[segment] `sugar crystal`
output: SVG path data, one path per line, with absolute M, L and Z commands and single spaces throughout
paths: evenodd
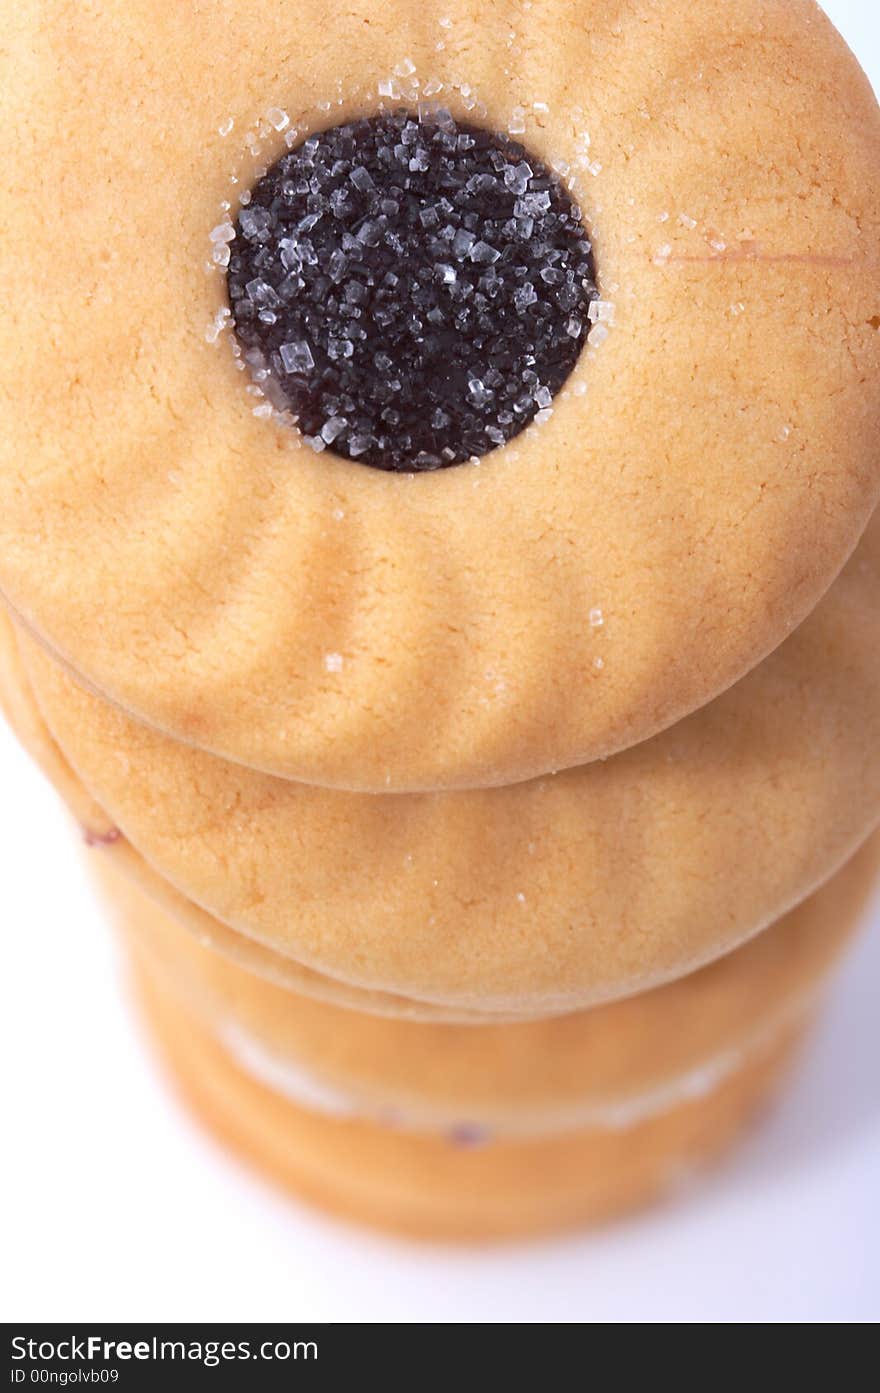
M 305 341 L 296 341 L 281 344 L 279 352 L 286 373 L 309 373 L 314 367 L 314 359 L 309 344 Z

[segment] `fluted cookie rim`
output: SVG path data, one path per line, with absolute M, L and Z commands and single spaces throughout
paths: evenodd
M 323 974 L 227 926 L 182 894 L 136 851 L 86 790 L 47 727 L 27 683 L 26 672 L 18 665 L 13 628 L 0 608 L 0 663 L 0 704 L 20 740 L 78 822 L 87 847 L 99 858 L 92 865 L 113 917 L 119 916 L 116 886 L 128 884 L 163 915 L 171 918 L 205 950 L 216 952 L 253 977 L 336 1008 L 361 1012 L 415 1024 L 485 1027 L 526 1024 L 572 1013 L 571 1003 L 545 1003 L 541 1012 L 470 1011 L 369 989 Z M 852 871 L 861 873 L 855 892 L 862 908 L 869 897 L 880 845 L 877 833 L 869 834 L 848 860 L 788 912 L 795 914 L 834 889 L 836 880 Z M 710 971 L 726 961 L 716 957 L 701 966 Z M 654 985 L 661 991 L 669 980 Z
M 810 619 L 744 681 L 676 727 L 608 761 L 506 789 L 376 798 L 315 789 L 249 771 L 168 740 L 93 696 L 21 635 L 27 678 L 53 737 L 85 785 L 141 852 L 186 899 L 241 934 L 332 977 L 468 1013 L 553 1014 L 633 994 L 703 965 L 763 929 L 831 875 L 880 821 L 880 613 L 874 601 L 880 582 L 880 512 L 854 557 Z
M 89 863 L 100 881 L 106 873 L 100 863 L 105 860 L 115 875 L 129 881 L 202 946 L 213 949 L 252 975 L 292 991 L 338 1007 L 387 1017 L 460 1025 L 512 1023 L 532 1017 L 496 1012 L 470 1011 L 368 989 L 318 971 L 230 927 L 185 896 L 136 850 L 103 808 L 91 796 L 49 731 L 30 690 L 22 668 L 5 660 L 16 655 L 14 632 L 6 614 L 0 605 L 0 708 L 15 736 L 57 794 L 80 833 L 87 855 L 101 859 Z M 559 1014 L 568 1008 L 560 1003 Z

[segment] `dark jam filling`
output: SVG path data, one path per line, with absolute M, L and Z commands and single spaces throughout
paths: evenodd
M 280 159 L 253 187 L 249 204 L 239 213 L 227 275 L 234 327 L 243 355 L 274 407 L 292 413 L 310 444 L 381 469 L 408 472 L 442 468 L 484 455 L 519 433 L 554 397 L 570 373 L 589 332 L 588 306 L 597 296 L 591 246 L 578 209 L 558 178 L 513 139 L 465 125 L 441 110 L 419 120 L 401 111 L 325 130 Z

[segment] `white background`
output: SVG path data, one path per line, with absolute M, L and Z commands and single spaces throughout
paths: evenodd
M 5 1319 L 480 1321 L 748 1322 L 877 1320 L 880 1311 L 880 912 L 843 972 L 822 1026 L 783 1106 L 724 1167 L 661 1211 L 592 1235 L 484 1252 L 418 1248 L 364 1235 L 283 1200 L 225 1155 L 187 1119 L 167 1092 L 125 999 L 124 984 L 67 822 L 50 791 L 0 725 L 0 838 L 3 872 L 2 1050 L 5 1082 L 2 1204 Z M 829 0 L 826 7 L 880 88 L 880 7 L 875 0 Z

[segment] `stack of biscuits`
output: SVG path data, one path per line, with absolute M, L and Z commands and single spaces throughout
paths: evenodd
M 208 2 L 171 24 L 148 5 L 43 6 L 44 43 L 14 18 L 0 21 L 8 67 L 2 196 L 15 201 L 15 237 L 0 240 L 0 284 L 16 331 L 0 342 L 0 701 L 13 728 L 71 808 L 95 867 L 159 1047 L 188 1102 L 222 1137 L 285 1187 L 335 1212 L 412 1235 L 482 1240 L 598 1222 L 658 1195 L 722 1152 L 775 1092 L 865 907 L 880 857 L 880 112 L 858 65 L 808 0 L 683 8 L 672 0 L 555 0 L 541 7 L 550 48 L 517 4 L 331 4 L 303 0 L 292 45 L 284 9 Z M 311 347 L 277 334 L 286 279 L 273 280 L 275 240 L 285 277 L 333 314 L 337 302 L 361 308 L 383 248 L 362 236 L 355 270 L 339 269 L 357 239 L 328 224 L 320 180 L 343 179 L 384 216 L 411 196 L 416 251 L 388 230 L 398 264 L 419 254 L 441 216 L 461 219 L 440 277 L 504 302 L 505 247 L 488 209 L 476 214 L 449 192 L 475 126 L 507 134 L 486 141 L 502 185 L 536 214 L 517 227 L 517 315 L 556 291 L 566 250 L 530 243 L 563 178 L 590 233 L 583 335 L 563 380 L 515 427 L 467 377 L 470 415 L 435 414 L 438 456 L 402 464 L 346 434 L 338 402 L 361 371 L 365 414 L 376 387 L 356 355 L 324 426 L 306 432 L 284 392 L 322 402 L 308 375 L 321 357 L 314 307 L 306 319 Z M 478 411 L 494 446 L 452 462 Z M 288 206 L 303 194 L 310 254 L 296 253 Z M 452 387 L 412 376 L 413 413 Z M 47 244 L 45 210 L 61 205 L 66 254 Z M 416 180 L 442 166 L 444 199 Z M 393 186 L 376 188 L 394 159 L 406 158 Z

